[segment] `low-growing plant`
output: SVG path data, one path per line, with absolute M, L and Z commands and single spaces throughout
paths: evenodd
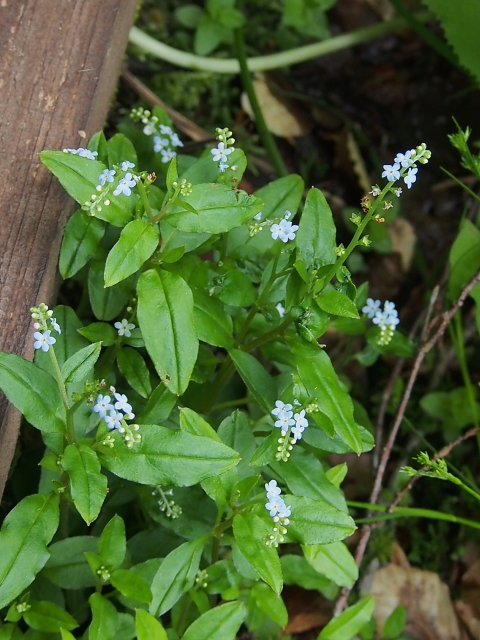
M 385 187 L 374 186 L 362 202 L 363 213 L 351 215 L 356 230 L 349 246 L 337 245 L 335 224 L 327 201 L 319 189 L 310 188 L 302 205 L 304 184 L 298 175 L 283 176 L 249 195 L 239 187 L 247 162 L 228 129 L 217 129 L 217 146 L 196 158 L 176 152 L 183 145 L 163 110 L 133 110 L 132 123 L 108 141 L 98 132 L 85 148 L 42 152 L 41 159 L 80 206 L 66 226 L 59 262 L 61 274 L 82 284 L 81 314 L 62 304 L 52 310 L 42 303 L 32 309 L 35 362 L 10 354 L 0 353 L 0 387 L 46 442 L 38 493 L 23 498 L 6 517 L 0 535 L 0 608 L 6 608 L 0 639 L 41 638 L 233 640 L 243 623 L 256 638 L 279 638 L 287 622 L 286 606 L 280 596 L 284 582 L 317 589 L 330 599 L 357 580 L 358 568 L 343 540 L 355 531 L 341 487 L 347 465 L 328 467 L 328 452 L 361 454 L 373 448 L 373 439 L 364 422 L 364 412 L 337 374 L 321 339 L 329 328 L 366 337 L 362 361 L 372 363 L 381 354 L 412 355 L 414 345 L 402 333 L 394 303 L 369 298 L 366 284 L 356 288 L 344 263 L 357 246 L 368 246 L 368 226 L 383 223 L 393 198 L 401 196 L 400 179 L 409 189 L 431 154 L 424 144 L 400 154 L 384 169 Z M 370 621 L 374 599 L 364 597 L 324 627 L 319 639 L 350 639 Z

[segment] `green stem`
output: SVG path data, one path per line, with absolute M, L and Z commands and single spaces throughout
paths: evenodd
M 153 213 L 151 207 L 145 187 L 141 179 L 139 179 L 136 185 L 142 201 L 149 222 L 152 223 L 154 222 Z
M 357 229 L 351 241 L 343 254 L 338 259 L 324 277 L 324 287 L 328 284 L 352 252 L 358 245 L 359 240 L 368 223 L 372 220 L 376 211 L 394 182 L 388 182 L 372 205 L 368 212 L 357 228 Z
M 243 29 L 235 29 L 235 47 L 240 67 L 240 71 L 243 87 L 248 97 L 254 116 L 256 127 L 264 146 L 273 165 L 278 177 L 284 177 L 288 175 L 288 171 L 281 157 L 274 139 L 266 124 L 264 117 L 257 98 L 247 63 L 246 51 L 243 33 Z
M 316 43 L 271 55 L 254 57 L 247 60 L 248 69 L 252 72 L 259 72 L 284 67 L 329 54 L 333 52 L 346 49 L 396 31 L 404 30 L 408 25 L 404 18 L 395 18 L 389 21 L 383 22 L 372 25 Z M 240 65 L 238 59 L 219 59 L 199 56 L 173 48 L 160 42 L 136 27 L 132 27 L 129 36 L 129 41 L 148 53 L 179 67 L 224 74 L 240 74 Z M 413 14 L 417 21 L 425 22 L 433 18 L 432 12 L 423 11 Z
M 465 385 L 475 427 L 479 426 L 478 414 L 474 389 L 468 369 L 466 358 L 464 340 L 461 312 L 457 312 L 453 318 L 453 322 L 449 326 L 449 331 L 453 342 L 460 368 L 463 380 Z
M 403 507 L 395 507 L 392 513 L 385 513 L 381 515 L 368 518 L 356 519 L 356 524 L 369 523 L 405 517 L 415 517 L 447 521 L 471 527 L 471 528 L 480 529 L 480 523 L 450 514 L 427 509 Z M 384 505 L 373 504 L 354 501 L 347 501 L 348 507 L 353 507 L 376 511 L 381 511 L 386 512 L 388 507 Z
M 472 197 L 478 201 L 480 201 L 480 197 L 474 192 L 465 184 L 454 175 L 447 170 L 441 166 L 441 170 L 447 175 L 461 187 L 466 190 L 467 193 Z
M 53 367 L 54 373 L 66 412 L 66 436 L 69 443 L 73 443 L 76 441 L 73 423 L 73 413 L 71 410 L 65 386 L 55 352 L 53 348 L 49 348 L 50 359 Z

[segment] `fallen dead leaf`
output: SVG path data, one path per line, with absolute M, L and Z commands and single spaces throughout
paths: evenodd
M 374 615 L 379 629 L 381 630 L 387 618 L 398 605 L 402 604 L 407 610 L 407 623 L 405 631 L 419 640 L 461 640 L 460 629 L 450 597 L 448 588 L 435 573 L 414 568 L 390 564 L 378 570 L 373 579 L 370 593 L 375 596 L 375 608 Z
M 299 110 L 294 101 L 274 93 L 269 87 L 263 74 L 258 74 L 253 82 L 256 95 L 267 126 L 271 133 L 277 136 L 291 140 L 293 143 L 293 138 L 304 136 L 310 133 L 312 126 L 311 121 Z M 244 92 L 241 97 L 241 103 L 242 107 L 249 115 L 254 120 L 253 112 L 247 95 Z
M 413 260 L 416 241 L 416 235 L 413 227 L 405 218 L 397 218 L 389 225 L 388 230 L 392 243 L 392 250 L 400 255 L 402 264 L 403 272 L 407 273 L 411 266 Z

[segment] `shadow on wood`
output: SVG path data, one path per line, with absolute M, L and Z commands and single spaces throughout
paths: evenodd
M 0 350 L 16 353 L 30 359 L 33 355 L 32 327 L 29 308 L 40 302 L 52 303 L 57 289 L 57 261 L 62 232 L 67 218 L 74 211 L 74 203 L 38 160 L 40 150 L 84 146 L 86 139 L 103 126 L 116 84 L 137 4 L 137 0 L 104 0 L 100 1 L 70 0 L 55 3 L 36 0 L 0 0 L 0 149 L 1 201 L 0 224 Z M 0 498 L 14 454 L 21 417 L 1 395 L 0 400 Z

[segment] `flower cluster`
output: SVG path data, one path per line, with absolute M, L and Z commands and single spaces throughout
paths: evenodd
M 416 175 L 418 171 L 417 163 L 426 164 L 431 156 L 431 152 L 426 147 L 425 142 L 413 149 L 408 150 L 404 153 L 398 153 L 394 160 L 394 165 L 384 165 L 382 176 L 386 178 L 389 182 L 394 182 L 402 178 L 409 189 L 416 180 Z M 396 195 L 399 195 L 398 189 L 395 189 Z
M 98 212 L 102 211 L 103 206 L 109 206 L 110 202 L 109 197 L 111 193 L 114 197 L 122 194 L 128 197 L 132 196 L 132 190 L 141 178 L 133 173 L 129 170 L 134 168 L 135 164 L 126 160 L 117 165 L 112 169 L 105 169 L 99 174 L 98 179 L 99 182 L 95 189 L 97 193 L 91 195 L 90 200 L 85 202 L 82 208 L 93 216 Z
M 40 349 L 44 352 L 48 352 L 51 345 L 55 344 L 56 340 L 51 334 L 52 330 L 56 331 L 59 334 L 61 334 L 61 329 L 55 318 L 53 318 L 53 311 L 48 309 L 48 306 L 42 303 L 37 307 L 33 307 L 30 309 L 32 318 L 34 321 L 34 325 L 35 331 L 33 335 L 35 340 L 34 345 L 34 349 Z
M 290 522 L 289 518 L 291 514 L 291 508 L 286 505 L 281 495 L 281 490 L 277 485 L 276 480 L 272 480 L 264 485 L 267 493 L 267 502 L 265 506 L 273 520 L 275 524 L 271 533 L 265 542 L 267 546 L 274 547 L 278 547 L 279 543 L 282 543 L 287 532 L 287 526 Z
M 288 403 L 286 405 L 282 400 L 277 400 L 274 408 L 271 412 L 276 418 L 274 426 L 281 429 L 281 436 L 278 440 L 278 444 L 276 458 L 278 460 L 287 461 L 294 444 L 302 438 L 303 431 L 309 426 L 307 421 L 304 408 L 297 413 L 293 413 L 293 405 Z M 301 405 L 298 400 L 294 400 L 294 405 L 300 407 Z
M 135 424 L 127 424 L 126 420 L 133 420 L 135 415 L 132 411 L 132 407 L 129 403 L 126 395 L 117 393 L 115 387 L 111 386 L 110 391 L 113 396 L 98 394 L 93 408 L 93 412 L 97 413 L 100 418 L 104 420 L 107 427 L 110 431 L 116 429 L 121 434 L 128 448 L 132 447 L 134 443 L 140 442 L 141 438 L 140 434 L 136 433 L 139 429 L 139 425 Z
M 62 152 L 75 155 L 79 155 L 80 157 L 84 157 L 91 160 L 95 160 L 98 155 L 98 151 L 91 151 L 85 148 L 72 149 L 68 148 L 64 148 Z
M 374 300 L 371 298 L 367 298 L 366 305 L 362 308 L 362 312 L 372 319 L 372 322 L 378 326 L 381 330 L 377 342 L 379 345 L 384 346 L 388 344 L 391 340 L 395 331 L 396 327 L 399 323 L 398 313 L 393 302 L 387 301 L 384 303 L 384 307 L 382 311 L 380 309 L 381 304 L 380 300 Z
M 211 149 L 212 157 L 213 161 L 219 163 L 219 170 L 222 172 L 229 168 L 228 160 L 228 156 L 235 150 L 234 147 L 235 140 L 232 136 L 232 132 L 227 128 L 221 129 L 216 127 L 216 138 L 218 141 L 217 147 Z
M 286 244 L 289 240 L 295 240 L 296 231 L 300 228 L 298 225 L 293 225 L 289 218 L 292 217 L 292 213 L 286 209 L 284 217 L 278 224 L 276 223 L 271 225 L 270 230 L 271 236 L 273 240 L 279 239 Z
M 175 148 L 184 146 L 177 133 L 172 130 L 171 126 L 159 122 L 159 118 L 149 111 L 142 108 L 137 108 L 132 110 L 130 117 L 136 121 L 140 121 L 144 124 L 143 133 L 148 136 L 153 136 L 154 147 L 154 151 L 161 154 L 161 163 L 168 163 L 176 154 Z
M 165 514 L 168 518 L 177 519 L 182 513 L 182 507 L 176 504 L 174 500 L 171 500 L 167 497 L 173 495 L 173 489 L 163 490 L 161 486 L 156 486 L 152 492 L 152 496 L 157 496 L 158 498 L 157 503 L 160 511 Z

